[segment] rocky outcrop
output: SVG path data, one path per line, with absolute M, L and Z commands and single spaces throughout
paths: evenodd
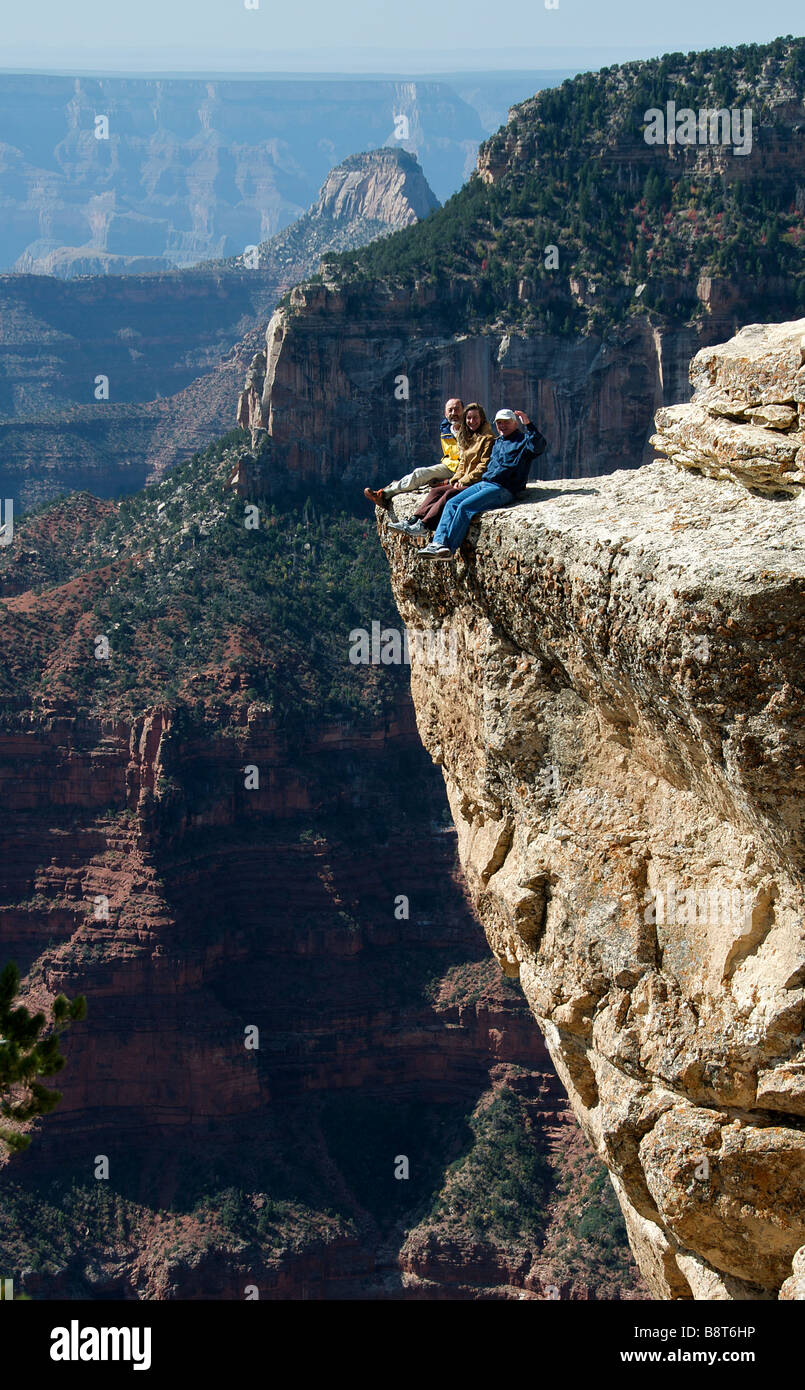
M 331 170 L 320 190 L 318 199 L 305 214 L 282 232 L 250 250 L 249 257 L 242 255 L 220 264 L 245 269 L 272 267 L 288 285 L 304 279 L 324 256 L 366 245 L 377 237 L 412 225 L 440 206 L 415 156 L 402 148 L 385 147 L 349 157 Z
M 416 159 L 404 150 L 389 148 L 351 156 L 329 174 L 321 188 L 318 200 L 310 215 L 312 219 L 334 218 L 343 221 L 365 218 L 385 224 L 390 230 L 412 225 L 439 206 L 438 200 L 433 193 Z
M 717 478 L 660 460 L 636 471 L 530 487 L 524 503 L 481 518 L 452 565 L 418 560 L 416 544 L 378 522 L 400 612 L 409 627 L 448 629 L 450 661 L 413 661 L 411 679 L 421 738 L 443 772 L 471 896 L 497 960 L 519 978 L 582 1127 L 606 1161 L 642 1272 L 656 1298 L 730 1299 L 798 1298 L 805 1231 L 805 941 L 802 934 L 803 845 L 801 799 L 805 783 L 805 725 L 802 720 L 805 623 L 805 518 L 793 499 L 759 494 L 741 466 L 723 467 Z M 736 430 L 766 429 L 798 393 L 800 324 L 752 330 L 694 363 L 694 384 L 742 406 Z M 397 512 L 414 505 L 398 497 Z
M 679 466 L 717 478 L 731 478 L 760 492 L 801 496 L 805 478 L 805 319 L 773 326 L 753 325 L 745 328 L 728 343 L 702 351 L 692 360 L 690 376 L 694 391 L 690 404 L 659 410 L 652 445 Z
M 403 150 L 385 149 L 351 157 L 331 172 L 320 192 L 317 204 L 285 233 L 259 249 L 259 265 L 267 261 L 279 267 L 290 280 L 302 279 L 311 263 L 316 263 L 319 256 L 368 243 L 376 237 L 411 225 L 439 206 L 415 158 Z M 273 315 L 266 334 L 267 350 L 253 356 L 236 411 L 237 424 L 250 430 L 253 446 L 261 432 L 272 428 L 271 391 L 274 386 L 278 348 L 287 315 L 281 308 Z M 319 422 L 309 418 L 301 432 L 304 439 Z M 285 461 L 297 471 L 297 461 L 295 456 Z M 292 292 L 291 303 L 299 303 L 299 291 Z
M 266 364 L 266 355 L 262 350 L 253 355 L 246 377 L 244 387 L 238 398 L 236 417 L 237 424 L 242 428 L 250 430 L 253 447 L 257 442 L 258 435 L 265 430 L 262 412 L 262 396 L 265 382 Z

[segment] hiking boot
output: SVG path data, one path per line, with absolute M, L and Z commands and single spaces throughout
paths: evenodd
M 449 560 L 453 558 L 453 554 L 447 547 L 431 542 L 430 544 L 422 548 L 418 552 L 418 557 L 439 560 Z
M 383 490 L 373 490 L 369 488 L 364 488 L 364 495 L 368 500 L 376 505 L 386 507 L 388 503 L 385 497 Z

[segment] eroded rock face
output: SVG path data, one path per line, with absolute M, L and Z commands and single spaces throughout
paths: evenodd
M 372 283 L 359 296 L 328 283 L 295 286 L 288 307 L 277 309 L 267 327 L 266 342 L 267 371 L 262 396 L 262 419 L 286 468 L 320 485 L 338 481 L 356 485 L 379 485 L 433 459 L 435 425 L 457 383 L 472 383 L 471 394 L 493 409 L 512 400 L 538 423 L 550 446 L 544 461 L 549 476 L 578 476 L 648 462 L 648 441 L 656 408 L 688 395 L 687 373 L 691 355 L 702 343 L 724 336 L 726 325 L 708 316 L 699 326 L 652 330 L 645 320 L 635 321 L 604 348 L 592 335 L 569 340 L 546 333 L 484 331 L 456 333 L 449 325 L 444 304 L 434 287 L 421 284 L 403 290 Z M 395 394 L 401 373 L 407 375 L 410 405 L 405 407 Z
M 428 184 L 416 159 L 396 149 L 382 149 L 349 158 L 330 172 L 322 186 L 317 203 L 312 211 L 314 216 L 351 220 L 361 217 L 375 219 L 395 229 L 411 225 L 438 207 L 439 203 Z
M 690 403 L 659 410 L 656 419 L 658 432 L 651 438 L 653 446 L 679 466 L 719 478 L 730 478 L 758 490 L 798 496 L 805 482 L 805 319 L 777 325 L 749 325 L 728 342 L 698 352 L 691 364 L 690 379 L 695 391 Z
M 0 76 L 0 121 L 8 165 L 2 193 L 4 214 L 0 232 L 0 266 L 38 274 L 128 273 L 132 260 L 143 258 L 153 270 L 162 259 L 178 267 L 234 253 L 274 235 L 305 211 L 330 168 L 357 150 L 398 143 L 393 113 L 406 112 L 410 123 L 408 144 L 420 151 L 441 199 L 450 196 L 465 178 L 486 123 L 451 84 L 436 82 L 360 81 L 348 85 L 338 80 L 248 79 L 102 77 L 7 74 Z M 110 164 L 108 141 L 92 137 L 96 113 L 111 115 L 110 135 L 115 155 Z
M 801 1267 L 791 1263 L 805 1240 L 805 942 L 802 923 L 803 637 L 805 630 L 805 512 L 792 500 L 754 494 L 735 481 L 718 481 L 658 461 L 637 471 L 530 487 L 526 501 L 475 522 L 461 555 L 449 565 L 418 560 L 418 544 L 379 523 L 400 611 L 409 628 L 443 631 L 432 662 L 425 644 L 412 644 L 412 688 L 421 738 L 444 774 L 469 890 L 493 951 L 506 973 L 518 975 L 581 1125 L 608 1165 L 641 1270 L 656 1298 L 763 1299 L 801 1296 Z M 411 511 L 415 501 L 399 497 L 397 514 Z

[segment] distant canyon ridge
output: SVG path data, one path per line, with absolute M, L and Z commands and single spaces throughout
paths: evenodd
M 64 276 L 164 270 L 237 254 L 279 232 L 305 212 L 329 170 L 354 152 L 391 144 L 417 155 L 439 200 L 456 191 L 472 169 L 479 141 L 506 120 L 508 107 L 541 86 L 559 82 L 566 73 L 517 73 L 504 82 L 499 73 L 447 81 L 261 78 L 237 79 L 109 77 L 3 74 L 0 83 L 0 269 Z

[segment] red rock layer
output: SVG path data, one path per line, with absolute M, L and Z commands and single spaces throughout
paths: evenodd
M 111 1158 L 110 1191 L 125 1166 L 128 1197 L 147 1192 L 165 1207 L 176 1197 L 176 1174 L 192 1153 L 229 1155 L 240 1146 L 276 1145 L 287 1115 L 306 1097 L 346 1094 L 472 1108 L 496 1068 L 512 1065 L 550 1127 L 564 1130 L 566 1106 L 540 1036 L 519 997 L 501 981 L 469 999 L 441 987 L 453 963 L 486 961 L 486 949 L 456 874 L 453 832 L 435 824 L 423 834 L 429 796 L 437 813 L 441 794 L 417 742 L 407 701 L 392 722 L 369 732 L 323 727 L 304 750 L 286 747 L 271 726 L 252 725 L 193 739 L 181 736 L 167 707 L 152 710 L 133 727 L 55 719 L 0 732 L 0 795 L 6 808 L 0 872 L 0 957 L 17 959 L 36 1007 L 60 992 L 87 994 L 89 1014 L 64 1041 L 67 1065 L 57 1081 L 63 1098 L 9 1174 L 24 1187 L 68 1170 L 89 1183 L 99 1153 Z M 257 1262 L 261 1297 L 421 1297 L 434 1281 L 458 1288 L 451 1261 L 468 1264 L 465 1284 L 514 1288 L 512 1271 L 488 1263 L 479 1273 L 466 1250 L 440 1252 L 438 1280 L 421 1257 L 398 1257 L 404 1234 L 382 1237 L 362 1218 L 361 1239 L 337 1235 Z M 77 1284 L 73 1261 L 59 1274 L 27 1276 L 34 1296 L 242 1297 L 237 1252 L 196 1246 L 185 1260 L 166 1257 L 167 1238 L 152 1224 L 131 1248 L 97 1253 L 94 1278 Z M 244 764 L 260 767 L 260 790 L 244 789 Z M 245 1047 L 245 1029 L 259 1028 L 259 1049 Z M 394 916 L 400 894 L 409 897 L 409 917 Z M 414 796 L 418 815 L 399 810 Z M 388 844 L 374 832 L 386 820 Z

